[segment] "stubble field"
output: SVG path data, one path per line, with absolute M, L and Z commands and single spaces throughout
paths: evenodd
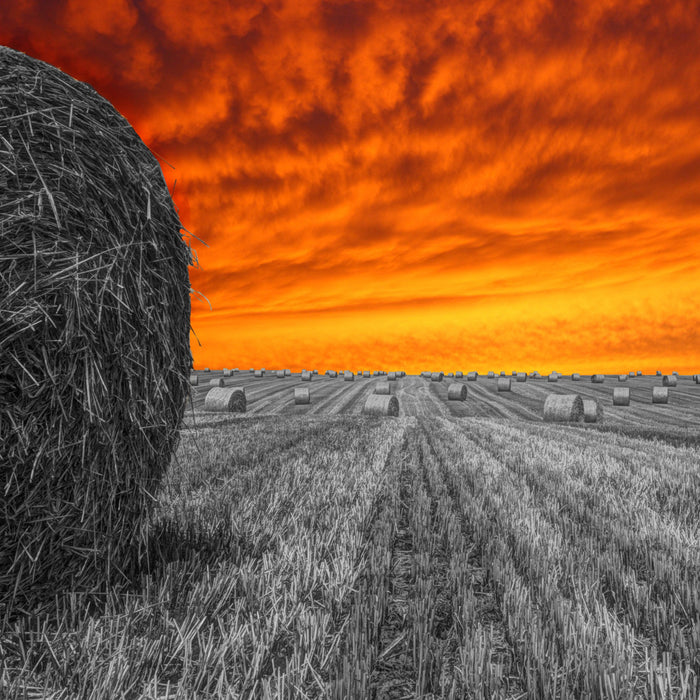
M 399 418 L 368 418 L 360 410 L 379 378 L 331 379 L 322 375 L 302 383 L 300 376 L 255 378 L 246 371 L 225 379 L 226 386 L 244 386 L 249 404 L 245 414 L 216 414 L 202 411 L 209 380 L 221 372 L 200 373 L 174 461 L 160 492 L 153 521 L 150 571 L 130 596 L 115 596 L 105 613 L 94 615 L 74 596 L 62 618 L 10 630 L 4 638 L 3 683 L 8 697 L 91 698 L 469 698 L 684 698 L 698 700 L 700 689 L 700 386 L 681 376 L 666 405 L 651 404 L 651 387 L 661 384 L 660 377 L 630 377 L 631 406 L 612 406 L 617 377 L 592 385 L 589 378 L 512 382 L 511 392 L 497 392 L 495 378 L 469 382 L 466 402 L 447 401 L 447 384 L 409 375 L 396 381 Z M 602 423 L 568 425 L 542 422 L 542 407 L 546 394 L 573 392 L 602 401 L 605 413 Z M 294 405 L 293 388 L 304 385 L 311 389 L 310 405 Z

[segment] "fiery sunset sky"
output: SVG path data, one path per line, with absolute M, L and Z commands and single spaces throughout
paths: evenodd
M 184 227 L 207 243 L 193 242 L 201 267 L 189 271 L 194 294 L 191 321 L 195 367 L 233 367 L 438 370 L 646 371 L 700 372 L 700 4 L 673 1 L 407 0 L 330 1 L 116 0 L 11 0 L 0 4 L 0 43 L 48 62 L 94 87 L 128 119 L 145 143 L 158 155 Z

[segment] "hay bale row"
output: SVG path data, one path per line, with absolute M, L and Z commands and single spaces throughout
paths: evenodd
M 397 417 L 399 414 L 399 402 L 397 397 L 392 395 L 386 395 L 372 394 L 368 396 L 362 410 L 362 414 L 373 416 L 386 416 Z
M 457 401 L 462 401 L 466 400 L 468 394 L 468 390 L 466 385 L 461 383 L 451 383 L 448 387 L 448 400 Z
M 544 404 L 544 420 L 548 422 L 580 422 L 584 415 L 584 407 L 582 397 L 578 394 L 549 394 L 546 398 Z
M 210 389 L 205 398 L 204 407 L 204 411 L 219 412 L 246 412 L 247 402 L 244 389 L 233 387 L 225 387 L 221 386 Z

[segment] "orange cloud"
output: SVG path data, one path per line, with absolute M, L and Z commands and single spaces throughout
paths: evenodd
M 541 0 L 432 4 L 416 0 L 226 2 L 144 2 L 64 3 L 24 1 L 0 10 L 0 42 L 48 61 L 92 85 L 115 104 L 159 157 L 184 225 L 209 245 L 196 244 L 201 267 L 191 271 L 192 285 L 213 304 L 193 297 L 192 323 L 203 346 L 192 341 L 196 366 L 227 364 L 300 367 L 328 363 L 402 366 L 409 371 L 451 365 L 482 369 L 538 367 L 605 372 L 635 366 L 697 371 L 696 343 L 700 209 L 700 55 L 696 52 L 700 13 L 680 0 L 656 6 L 619 0 L 557 3 Z

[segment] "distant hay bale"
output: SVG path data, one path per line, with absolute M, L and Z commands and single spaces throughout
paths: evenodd
M 443 376 L 444 376 L 442 372 L 433 372 L 431 375 L 431 382 L 442 382 L 443 380 Z
M 577 394 L 550 394 L 545 398 L 543 413 L 545 422 L 580 422 L 584 414 L 583 398 Z
M 209 381 L 209 385 L 213 387 L 223 387 L 225 386 L 225 382 L 223 377 L 219 377 L 219 378 L 212 379 Z
M 204 407 L 204 411 L 219 412 L 245 412 L 247 403 L 244 389 L 233 387 L 216 387 L 209 390 L 205 398 Z
M 516 382 L 520 382 L 520 383 L 528 381 L 527 380 L 527 374 L 524 372 L 518 372 L 520 373 L 516 373 Z
M 467 373 L 467 381 L 477 381 L 478 375 L 479 374 L 475 371 L 471 371 Z
M 558 374 L 553 372 L 554 373 L 549 374 L 548 377 L 548 382 L 558 382 Z
M 344 381 L 354 381 L 355 377 L 352 371 L 346 370 L 344 373 Z
M 581 379 L 581 375 L 578 373 L 572 373 L 571 378 L 572 381 L 580 381 Z
M 45 604 L 49 606 L 66 591 L 94 594 L 96 600 L 135 580 L 142 570 L 148 550 L 148 529 L 157 491 L 179 440 L 181 422 L 190 394 L 190 283 L 187 269 L 193 258 L 158 162 L 125 118 L 88 84 L 79 82 L 55 67 L 7 47 L 0 47 L 0 352 L 3 388 L 0 392 L 0 622 Z
M 505 371 L 501 371 L 500 374 L 501 377 L 506 377 L 506 373 Z
M 494 378 L 495 376 L 495 372 L 493 371 L 488 371 L 487 376 L 489 378 Z
M 638 377 L 643 376 L 642 372 L 641 371 L 637 371 L 637 373 L 636 373 Z
M 390 383 L 386 381 L 382 381 L 377 383 L 374 389 L 374 393 L 381 395 L 390 395 L 394 393 L 394 389 L 395 385 Z
M 618 376 L 618 382 L 624 382 L 628 381 L 628 375 L 624 374 Z
M 659 370 L 656 371 L 656 376 L 662 376 L 662 372 Z
M 666 387 L 670 386 L 673 387 L 677 386 L 677 376 L 673 375 L 665 375 L 662 380 L 662 384 Z
M 672 374 L 676 376 L 677 378 L 679 375 L 680 374 L 676 371 L 672 371 Z
M 195 374 L 191 374 L 189 379 L 190 383 L 190 385 L 197 386 L 198 386 L 199 381 L 199 377 Z
M 202 370 L 207 373 L 210 372 L 210 368 L 206 367 Z
M 449 372 L 447 375 L 448 378 L 452 378 L 454 377 L 454 373 L 453 372 Z
M 603 374 L 593 374 L 591 378 L 591 382 L 594 383 L 604 383 L 605 377 Z
M 279 378 L 285 378 L 286 375 L 287 377 L 285 370 L 277 370 L 276 373 L 276 377 Z
M 264 375 L 263 371 L 259 369 L 260 370 L 254 370 L 254 376 L 257 378 L 262 378 Z
M 455 378 L 463 378 L 463 373 L 462 371 L 459 371 L 455 372 Z
M 371 377 L 371 373 L 372 372 L 364 370 L 366 371 L 363 371 L 363 378 L 367 378 Z
M 393 395 L 388 395 L 370 394 L 367 399 L 362 410 L 363 415 L 398 417 L 399 413 L 399 402 L 397 397 Z
M 603 417 L 603 408 L 602 403 L 594 399 L 583 399 L 584 422 L 589 423 L 600 422 Z
M 693 375 L 694 382 L 697 384 L 700 383 L 700 374 L 697 374 Z
M 292 373 L 290 369 L 284 369 L 284 375 L 287 376 L 291 376 Z
M 497 392 L 511 392 L 511 378 L 507 378 L 499 377 L 497 383 Z
M 448 387 L 448 400 L 463 401 L 467 398 L 468 392 L 467 385 L 460 383 L 451 383 Z
M 396 381 L 398 377 L 397 378 L 397 373 L 393 371 L 392 371 L 387 374 L 387 380 L 390 381 Z
M 313 373 L 305 370 L 301 374 L 301 380 L 304 381 L 311 381 L 313 376 Z
M 634 378 L 636 376 L 634 371 L 630 371 L 628 374 L 628 375 L 630 378 Z
M 295 405 L 310 404 L 310 392 L 309 388 L 305 387 L 298 387 L 294 389 L 294 401 Z
M 312 373 L 315 375 L 318 375 L 318 370 L 316 369 L 314 369 Z
M 337 376 L 337 372 L 334 370 L 327 370 L 326 374 L 331 378 L 336 378 Z
M 667 386 L 660 387 L 656 386 L 652 388 L 652 403 L 656 403 L 667 404 L 669 396 L 669 391 Z
M 627 387 L 617 387 L 613 389 L 613 405 L 625 406 L 630 404 L 630 389 Z
M 224 377 L 229 377 L 233 375 L 238 370 L 228 369 L 224 369 L 223 372 Z

